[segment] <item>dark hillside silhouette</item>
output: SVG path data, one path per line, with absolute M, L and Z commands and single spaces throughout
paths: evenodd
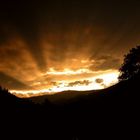
M 139 77 L 134 77 L 126 81 L 123 81 L 109 88 L 84 95 L 75 97 L 71 99 L 67 102 L 63 102 L 55 105 L 51 104 L 46 100 L 46 103 L 41 105 L 32 103 L 28 103 L 23 99 L 19 99 L 13 95 L 11 96 L 8 92 L 8 95 L 1 96 L 2 101 L 1 103 L 1 108 L 6 109 L 7 112 L 2 111 L 1 115 L 5 117 L 0 120 L 6 120 L 3 126 L 9 126 L 12 130 L 12 126 L 17 127 L 13 130 L 16 130 L 21 136 L 26 128 L 27 133 L 23 136 L 31 135 L 32 137 L 36 137 L 38 133 L 41 137 L 45 137 L 48 139 L 70 139 L 70 140 L 74 137 L 78 137 L 79 139 L 83 139 L 87 140 L 93 139 L 97 136 L 101 138 L 103 134 L 105 138 L 111 138 L 112 136 L 124 138 L 128 138 L 131 136 L 137 136 L 138 132 L 139 120 L 139 108 L 140 104 L 139 97 L 140 92 L 139 85 L 139 81 L 140 81 Z M 7 95 L 7 91 L 1 92 Z M 15 106 L 11 107 L 12 103 Z M 4 107 L 2 105 L 5 101 Z M 16 112 L 14 111 L 16 107 Z M 44 126 L 46 127 L 44 130 Z M 5 113 L 5 115 L 2 114 Z

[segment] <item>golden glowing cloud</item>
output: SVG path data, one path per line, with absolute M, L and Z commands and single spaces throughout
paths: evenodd
M 67 69 L 62 70 L 64 71 L 57 71 L 53 68 L 50 68 L 49 71 L 48 71 L 41 75 L 42 77 L 47 76 L 51 76 L 53 80 L 54 79 L 58 79 L 49 83 L 50 82 L 46 82 L 46 86 L 41 83 L 45 82 L 46 81 L 36 82 L 32 85 L 38 86 L 39 89 L 33 90 L 27 90 L 23 91 L 13 90 L 11 91 L 12 93 L 18 95 L 16 96 L 28 97 L 40 95 L 45 94 L 52 94 L 57 93 L 63 91 L 71 90 L 80 91 L 85 91 L 89 90 L 102 89 L 106 87 L 108 87 L 118 82 L 117 78 L 119 74 L 120 73 L 116 70 L 110 70 L 93 72 L 93 71 L 86 69 L 73 70 Z M 103 79 L 99 82 L 97 82 L 97 79 Z M 61 76 L 63 76 L 65 80 L 62 80 Z M 79 77 L 72 79 L 72 77 L 74 77 L 77 76 Z M 47 85 L 48 84 L 50 85 Z
M 54 3 L 53 1 L 41 2 L 28 2 L 28 5 L 25 1 L 13 4 L 13 1 L 11 0 L 11 4 L 6 2 L 1 3 L 0 14 L 0 85 L 1 85 L 17 95 L 20 95 L 17 93 L 22 93 L 22 97 L 29 96 L 34 96 L 40 94 L 50 94 L 66 90 L 89 90 L 105 88 L 117 82 L 117 77 L 119 74 L 118 70 L 121 64 L 122 64 L 123 56 L 129 49 L 137 44 L 140 44 L 140 28 L 139 24 L 140 14 L 139 2 L 130 2 L 124 3 L 116 1 L 112 3 L 103 2 L 101 3 L 96 1 L 86 3 L 81 1 L 80 3 L 60 1 Z
M 16 95 L 22 97 L 28 97 L 40 95 L 45 94 L 52 94 L 68 90 L 84 91 L 89 90 L 102 89 L 110 86 L 113 84 L 117 83 L 117 78 L 119 74 L 117 70 L 118 65 L 120 62 L 117 57 L 104 52 L 108 51 L 104 49 L 96 54 L 98 46 L 94 48 L 96 41 L 91 38 L 91 34 L 96 31 L 92 28 L 89 33 L 85 33 L 85 29 L 80 29 L 76 31 L 67 31 L 62 34 L 59 32 L 50 33 L 41 35 L 42 38 L 38 41 L 29 41 L 17 35 L 11 39 L 6 42 L 3 47 L 0 48 L 0 57 L 4 59 L 0 61 L 0 71 L 5 72 L 0 74 L 0 78 L 7 79 L 4 86 L 10 89 L 11 92 Z M 100 40 L 95 38 L 98 42 Z M 18 84 L 20 87 L 16 88 Z M 83 34 L 80 33 L 82 30 Z

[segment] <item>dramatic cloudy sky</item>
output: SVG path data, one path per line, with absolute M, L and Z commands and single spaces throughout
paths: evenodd
M 83 69 L 83 74 L 78 74 L 80 78 L 92 74 L 92 76 L 97 75 L 110 70 L 115 70 L 119 68 L 122 62 L 123 56 L 130 48 L 134 47 L 140 43 L 140 0 L 71 0 L 46 0 L 45 2 L 40 0 L 36 1 L 32 0 L 1 0 L 0 5 L 0 84 L 12 89 L 28 89 L 29 87 L 55 85 L 56 82 L 65 78 L 64 69 L 69 69 L 78 72 L 78 69 Z M 77 77 L 75 82 L 68 83 L 72 85 L 77 83 L 86 84 L 91 81 L 78 81 Z M 96 83 L 103 83 L 102 79 L 96 79 Z M 56 75 L 52 72 L 58 71 Z M 66 77 L 70 80 L 72 78 Z

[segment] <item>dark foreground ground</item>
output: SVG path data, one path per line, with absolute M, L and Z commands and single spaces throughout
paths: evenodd
M 36 104 L 37 99 L 20 99 L 8 93 L 6 90 L 0 89 L 1 93 L 0 94 L 0 139 L 18 139 L 35 139 L 35 138 L 40 140 L 44 139 L 49 140 L 53 139 L 56 140 L 85 140 L 108 139 L 112 140 L 117 139 L 130 139 L 134 140 L 140 138 L 140 114 L 140 100 L 139 96 L 140 92 L 140 83 L 139 85 L 140 77 L 136 77 L 128 81 L 125 81 L 106 89 L 99 91 L 93 91 L 93 93 L 86 93 L 80 96 L 75 92 L 78 95 L 73 98 L 68 98 L 64 101 L 59 99 L 59 102 L 51 102 L 51 100 L 45 96 L 39 97 L 43 99 L 44 102 L 41 104 Z M 59 97 L 54 97 L 55 99 Z

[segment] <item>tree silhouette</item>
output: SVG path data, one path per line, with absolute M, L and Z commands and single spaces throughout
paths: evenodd
M 124 62 L 119 70 L 120 70 L 120 75 L 118 79 L 119 79 L 119 81 L 127 80 L 133 78 L 131 77 L 139 76 L 140 74 L 140 46 L 135 47 L 137 48 L 132 48 L 127 55 L 124 56 Z

